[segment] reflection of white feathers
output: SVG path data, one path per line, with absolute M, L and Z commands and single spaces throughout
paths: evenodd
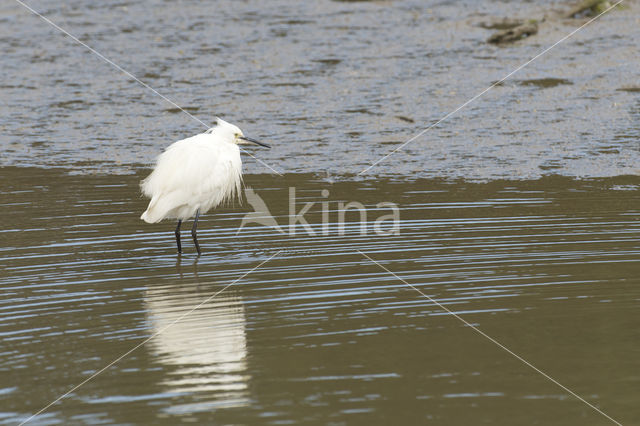
M 165 329 L 149 343 L 149 347 L 156 356 L 157 361 L 169 367 L 167 377 L 161 382 L 173 392 L 206 392 L 207 399 L 200 402 L 210 409 L 212 404 L 218 406 L 244 406 L 248 404 L 248 380 L 246 360 L 247 353 L 244 309 L 241 300 L 228 296 L 219 295 L 196 310 L 166 329 L 186 312 L 199 304 L 210 295 L 197 293 L 149 288 L 145 296 L 145 303 L 154 332 Z

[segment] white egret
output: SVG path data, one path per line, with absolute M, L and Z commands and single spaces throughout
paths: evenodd
M 148 223 L 155 223 L 167 218 L 177 219 L 178 223 L 175 231 L 178 253 L 182 252 L 180 236 L 180 228 L 183 221 L 195 216 L 191 233 L 199 256 L 201 252 L 196 233 L 199 215 L 205 213 L 225 201 L 240 195 L 242 176 L 239 144 L 255 144 L 269 148 L 269 145 L 244 136 L 242 131 L 236 126 L 217 118 L 214 127 L 200 134 L 173 143 L 159 156 L 154 171 L 140 183 L 143 194 L 151 199 L 147 210 L 141 215 L 141 219 Z

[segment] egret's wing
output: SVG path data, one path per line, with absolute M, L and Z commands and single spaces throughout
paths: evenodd
M 165 150 L 158 158 L 156 167 L 152 174 L 141 183 L 141 187 L 144 194 L 152 199 L 148 211 L 157 205 L 157 210 L 153 216 L 166 216 L 173 210 L 180 208 L 192 207 L 193 213 L 197 208 L 204 212 L 239 193 L 241 182 L 241 165 L 239 151 L 235 144 L 211 140 L 216 137 L 208 134 L 200 134 L 174 143 Z M 179 216 L 191 216 L 185 212 Z

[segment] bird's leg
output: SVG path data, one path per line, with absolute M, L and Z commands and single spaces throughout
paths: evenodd
M 178 253 L 181 253 L 182 251 L 181 245 L 180 234 L 181 220 L 178 220 L 178 222 L 177 226 L 175 230 L 176 241 L 177 243 Z
M 196 212 L 196 215 L 193 223 L 192 232 L 191 230 L 192 237 L 199 257 L 201 255 L 201 251 L 198 243 L 196 231 L 197 229 L 197 224 L 199 216 L 199 208 Z

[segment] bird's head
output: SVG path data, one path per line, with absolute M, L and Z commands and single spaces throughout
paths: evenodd
M 270 146 L 251 138 L 246 137 L 240 129 L 236 126 L 221 119 L 216 117 L 213 127 L 206 131 L 205 133 L 216 134 L 228 141 L 240 145 L 252 144 L 270 148 Z

